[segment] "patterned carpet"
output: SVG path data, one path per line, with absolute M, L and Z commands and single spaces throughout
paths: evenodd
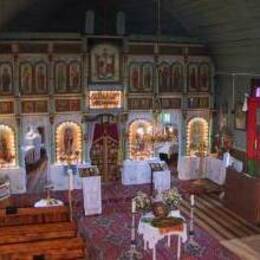
M 84 217 L 82 192 L 78 190 L 73 191 L 73 195 L 74 213 L 78 223 L 80 233 L 86 238 L 89 255 L 89 259 L 94 260 L 124 260 L 124 252 L 130 248 L 130 234 L 131 216 L 130 212 L 131 204 L 131 200 L 139 190 L 149 193 L 150 189 L 149 185 L 124 186 L 117 183 L 105 184 L 102 187 L 102 215 Z M 220 191 L 217 186 L 213 189 L 212 183 L 207 183 L 202 192 L 200 189 L 195 199 L 195 239 L 201 247 L 201 251 L 192 251 L 184 245 L 182 248 L 182 259 L 189 260 L 197 259 L 212 260 L 234 260 L 239 259 L 231 250 L 236 253 L 235 246 L 225 243 L 225 242 L 252 236 L 260 234 L 260 229 L 251 225 L 232 212 L 222 206 L 219 196 Z M 187 182 L 181 182 L 174 180 L 173 184 L 178 186 L 184 197 L 183 201 L 180 208 L 187 221 L 189 221 L 189 195 L 194 186 Z M 176 259 L 177 241 L 173 238 L 171 248 L 168 248 L 166 241 L 161 241 L 157 247 L 157 260 Z M 26 194 L 14 196 L 10 199 L 10 204 L 20 207 L 25 206 L 31 206 L 44 195 L 40 194 L 30 195 Z M 143 246 L 142 237 L 138 236 L 137 241 L 137 249 L 142 252 L 144 260 L 152 259 L 151 251 L 143 251 Z M 67 203 L 67 192 L 53 192 L 53 197 L 60 199 Z

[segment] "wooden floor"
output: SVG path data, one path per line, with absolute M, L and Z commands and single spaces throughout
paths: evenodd
M 230 250 L 242 259 L 249 260 L 260 260 L 260 228 L 248 222 L 239 216 L 223 206 L 220 199 L 218 195 L 214 194 L 206 194 L 208 195 L 197 196 L 195 206 L 195 223 L 200 226 L 218 240 L 222 245 Z M 189 214 L 190 210 L 190 203 L 184 200 L 181 205 L 181 210 L 187 214 Z

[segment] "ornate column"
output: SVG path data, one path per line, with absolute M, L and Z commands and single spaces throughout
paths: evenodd
M 181 138 L 182 142 L 181 143 L 181 156 L 186 155 L 186 151 L 187 135 L 187 127 L 186 129 L 187 124 L 187 120 L 188 104 L 188 71 L 189 55 L 189 51 L 188 47 L 184 47 L 183 50 L 183 58 L 184 62 L 183 71 L 184 78 L 183 83 L 183 89 L 182 108 L 182 115 Z
M 52 149 L 54 149 L 53 140 L 55 140 L 55 135 L 53 139 L 53 124 L 55 109 L 55 102 L 54 97 L 55 89 L 54 74 L 54 70 L 53 51 L 53 44 L 51 43 L 49 43 L 48 50 L 48 58 L 49 66 L 48 75 L 49 79 L 48 83 L 49 99 L 49 120 L 50 126 L 48 130 L 49 135 L 48 146 L 47 148 L 46 146 L 47 154 L 50 163 L 54 163 L 54 159 L 55 151 Z
M 50 135 L 50 157 L 49 161 L 50 161 L 52 165 L 55 161 L 55 137 L 56 139 L 55 134 L 55 129 L 53 129 L 54 127 L 54 114 L 52 113 L 50 113 L 49 117 L 50 127 L 49 131 Z

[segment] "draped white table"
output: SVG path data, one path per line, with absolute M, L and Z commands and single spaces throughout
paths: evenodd
M 222 186 L 225 182 L 226 174 L 226 170 L 224 162 L 222 160 L 212 157 L 206 157 L 202 158 L 194 156 L 184 156 L 179 159 L 177 170 L 178 168 L 178 175 L 179 179 L 184 180 L 188 180 L 202 178 L 207 178 L 216 183 Z
M 102 205 L 101 186 L 101 176 L 91 176 L 89 177 L 82 177 L 83 192 L 84 206 L 85 216 L 90 215 L 101 214 L 102 212 Z
M 148 248 L 153 250 L 153 260 L 156 260 L 156 246 L 159 241 L 166 237 L 167 237 L 168 241 L 168 245 L 170 248 L 171 241 L 171 239 L 170 241 L 172 235 L 178 236 L 177 255 L 177 259 L 180 259 L 181 247 L 181 242 L 183 243 L 187 241 L 187 224 L 185 223 L 183 225 L 183 230 L 181 231 L 170 231 L 166 233 L 161 234 L 159 228 L 153 227 L 151 224 L 144 221 L 145 218 L 152 218 L 154 217 L 152 213 L 147 213 L 140 219 L 138 227 L 138 233 L 142 235 L 143 236 L 144 244 L 144 250 L 147 250 L 147 246 L 148 244 Z M 175 210 L 177 211 L 171 211 L 169 215 L 170 216 L 183 218 L 185 222 L 184 217 L 181 215 L 179 210 Z
M 122 173 L 122 184 L 125 185 L 131 185 L 142 184 L 151 183 L 151 168 L 149 164 L 152 163 L 159 163 L 165 166 L 165 162 L 162 161 L 158 158 L 150 158 L 152 159 L 140 161 L 142 160 L 125 160 L 123 164 Z M 171 175 L 169 170 L 167 169 L 168 170 L 158 171 L 154 172 L 154 181 L 155 189 L 160 189 L 160 191 L 162 191 L 170 188 L 171 180 Z

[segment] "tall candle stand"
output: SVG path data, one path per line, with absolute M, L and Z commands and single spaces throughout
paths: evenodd
M 134 200 L 132 200 L 132 214 L 131 233 L 131 244 L 130 248 L 124 255 L 123 259 L 127 259 L 132 260 L 142 259 L 143 258 L 142 253 L 138 252 L 136 248 L 136 227 L 135 223 L 136 211 L 136 204 Z
M 193 193 L 190 197 L 190 215 L 189 232 L 189 239 L 186 245 L 186 250 L 190 252 L 194 255 L 200 255 L 201 250 L 201 246 L 195 241 L 194 221 L 195 202 L 195 196 Z
M 69 208 L 70 212 L 70 220 L 72 223 L 73 219 L 73 214 L 72 199 L 73 182 L 73 173 L 71 169 L 68 169 L 69 180 L 68 195 Z

